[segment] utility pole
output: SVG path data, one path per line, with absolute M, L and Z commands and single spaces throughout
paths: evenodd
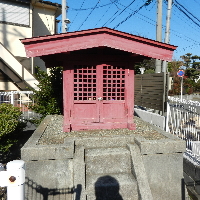
M 69 18 L 68 20 L 67 17 L 67 9 L 68 9 L 66 1 L 68 0 L 62 0 L 62 33 L 63 33 L 67 32 L 68 28 L 67 24 L 71 23 L 70 22 Z
M 171 16 L 172 4 L 172 0 L 168 0 L 167 16 L 166 21 L 166 27 L 165 36 L 165 40 L 164 42 L 168 44 L 170 39 L 170 22 Z M 162 68 L 162 72 L 166 72 L 167 64 L 166 60 L 165 62 L 164 60 Z
M 157 0 L 157 18 L 156 33 L 156 40 L 160 42 L 162 42 L 162 1 L 164 0 Z M 156 59 L 156 68 L 155 72 L 158 73 L 162 72 L 161 71 L 161 60 Z

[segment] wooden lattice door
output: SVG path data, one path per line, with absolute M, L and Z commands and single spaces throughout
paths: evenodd
M 73 105 L 71 111 L 70 121 L 72 128 L 72 130 L 104 128 L 123 128 L 127 127 L 127 123 L 128 111 L 126 101 L 126 94 L 128 83 L 127 77 L 130 70 L 124 67 L 102 64 L 104 65 L 75 65 L 73 71 Z

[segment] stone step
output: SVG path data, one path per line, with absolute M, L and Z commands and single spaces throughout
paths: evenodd
M 101 148 L 122 147 L 126 147 L 127 143 L 134 143 L 134 138 L 133 136 L 129 136 L 125 135 L 127 136 L 122 136 L 104 137 L 84 137 L 77 139 L 76 138 L 75 145 L 78 145 L 83 146 L 87 149 L 88 148 Z
M 86 173 L 87 174 L 99 174 L 118 173 L 131 173 L 131 160 L 130 151 L 125 147 L 120 147 L 118 148 L 106 148 L 90 149 L 86 149 L 85 153 Z
M 136 181 L 132 174 L 123 174 L 117 173 L 119 174 L 97 175 L 87 175 L 86 178 L 86 190 L 87 200 L 101 199 L 108 200 L 138 200 L 137 182 Z

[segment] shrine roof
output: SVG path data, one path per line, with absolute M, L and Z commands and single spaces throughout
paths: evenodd
M 87 49 L 97 47 L 108 47 L 141 55 L 153 58 L 170 61 L 172 59 L 173 51 L 177 48 L 176 46 L 160 42 L 139 36 L 134 35 L 116 30 L 104 27 L 102 28 L 90 29 L 81 31 L 71 32 L 51 35 L 29 38 L 21 39 L 21 41 L 24 45 L 26 50 L 27 57 L 32 57 L 55 54 L 74 51 L 83 49 Z

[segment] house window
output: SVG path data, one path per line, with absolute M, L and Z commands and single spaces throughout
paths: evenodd
M 17 25 L 29 26 L 29 10 L 30 4 L 22 3 L 18 3 L 11 1 L 10 2 L 6 1 L 1 1 L 0 4 L 0 23 L 16 24 Z

